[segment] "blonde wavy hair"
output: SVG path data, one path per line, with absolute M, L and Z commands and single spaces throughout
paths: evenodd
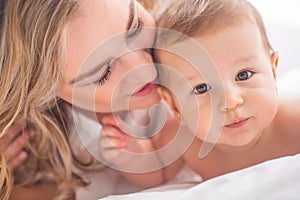
M 1 154 L 1 170 L 0 168 L 1 199 L 7 199 L 12 188 L 11 186 L 13 182 L 17 186 L 29 185 L 33 184 L 37 177 L 42 177 L 51 174 L 63 193 L 67 193 L 71 190 L 72 186 L 84 184 L 80 178 L 73 174 L 72 170 L 73 164 L 73 156 L 67 140 L 67 128 L 64 122 L 66 117 L 63 114 L 64 103 L 58 100 L 57 96 L 62 68 L 65 43 L 65 25 L 76 9 L 78 3 L 74 0 L 0 0 L 0 86 L 1 90 L 0 99 L 0 137 L 4 136 L 12 125 L 19 123 L 25 123 L 27 128 L 34 132 L 34 137 L 32 142 L 28 146 L 29 160 L 15 171 L 12 178 L 7 168 L 2 151 Z
M 0 155 L 0 181 L 1 185 L 0 196 L 1 199 L 9 199 L 9 195 L 12 189 L 12 183 L 10 177 L 10 172 L 7 167 L 4 157 L 5 156 Z M 2 155 L 2 152 L 1 153 Z
M 161 0 L 137 0 L 146 10 L 151 11 L 155 8 L 160 1 Z

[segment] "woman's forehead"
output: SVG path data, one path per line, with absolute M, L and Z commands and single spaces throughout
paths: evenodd
M 66 64 L 69 66 L 76 66 L 81 65 L 88 54 L 100 44 L 115 35 L 126 32 L 129 15 L 129 10 L 130 0 L 80 0 L 77 12 L 69 22 L 68 21 L 66 32 L 67 36 L 66 53 Z
M 117 29 L 119 31 L 123 29 L 125 31 L 126 26 L 129 15 L 129 8 L 130 2 L 134 2 L 131 0 L 78 0 L 78 6 L 77 11 L 71 20 L 73 24 L 81 27 L 90 26 L 93 31 L 93 27 L 98 27 L 102 28 L 101 32 L 103 33 L 113 31 L 113 29 Z M 76 30 L 80 32 L 80 29 Z

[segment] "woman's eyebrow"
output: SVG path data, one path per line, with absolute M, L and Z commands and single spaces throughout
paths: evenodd
M 129 31 L 131 26 L 132 26 L 133 20 L 134 20 L 135 12 L 135 1 L 133 0 L 131 0 L 129 6 L 129 16 L 127 26 L 127 31 Z

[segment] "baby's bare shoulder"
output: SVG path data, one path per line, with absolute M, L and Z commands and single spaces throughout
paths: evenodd
M 300 140 L 300 99 L 291 99 L 282 98 L 279 102 L 278 112 L 277 113 L 274 122 L 276 129 L 279 133 L 283 135 L 287 138 L 294 139 L 298 139 L 299 142 Z
M 275 118 L 276 122 L 280 124 L 287 123 L 290 125 L 291 123 L 300 122 L 300 99 L 295 99 L 281 98 L 279 101 L 278 111 Z

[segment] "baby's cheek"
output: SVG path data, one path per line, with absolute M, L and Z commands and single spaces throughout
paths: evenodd
M 211 114 L 207 112 L 206 113 L 200 112 L 199 120 L 198 125 L 196 137 L 199 139 L 204 141 L 208 135 L 209 133 L 210 125 L 212 124 L 211 119 Z

